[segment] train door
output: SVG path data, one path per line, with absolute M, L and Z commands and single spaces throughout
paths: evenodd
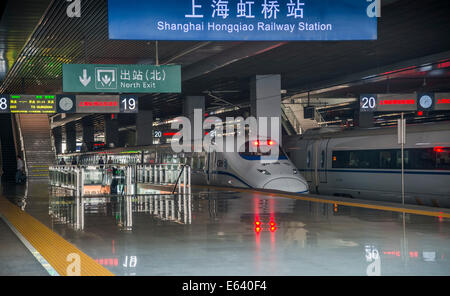
M 312 167 L 313 167 L 312 163 L 313 153 L 313 147 L 312 143 L 314 142 L 308 142 L 306 146 L 306 157 L 305 176 L 306 180 L 310 183 L 312 183 L 313 179 L 313 171 Z
M 327 183 L 327 152 L 328 144 L 330 139 L 326 139 L 321 141 L 320 140 L 318 147 L 318 167 L 319 183 Z
M 313 167 L 313 189 L 314 187 L 316 193 L 318 193 L 319 188 L 319 152 L 320 140 L 317 140 L 313 142 L 313 159 L 312 163 Z

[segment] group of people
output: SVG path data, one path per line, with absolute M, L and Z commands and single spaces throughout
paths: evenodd
M 103 165 L 105 164 L 105 160 L 104 162 L 103 157 L 100 157 L 98 164 L 100 165 L 100 169 L 103 169 Z M 71 165 L 78 165 L 76 157 L 72 158 Z M 61 158 L 61 159 L 58 164 L 61 165 L 67 165 L 67 164 L 64 159 L 65 158 Z M 107 163 L 110 164 L 112 164 L 112 158 L 110 158 Z

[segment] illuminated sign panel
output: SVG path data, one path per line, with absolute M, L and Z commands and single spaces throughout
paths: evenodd
M 120 113 L 119 99 L 119 95 L 110 95 L 100 96 L 78 95 L 75 102 L 76 108 L 76 113 Z
M 171 0 L 159 1 L 137 0 L 108 0 L 108 11 L 109 38 L 127 40 L 183 40 L 206 41 L 288 41 L 311 40 L 377 40 L 377 18 L 372 14 L 373 2 L 350 0 L 254 0 L 250 1 L 244 0 Z
M 160 66 L 150 65 L 107 65 L 85 64 L 63 64 L 63 91 L 69 93 L 181 93 L 181 66 L 177 65 L 164 65 Z
M 50 114 L 56 112 L 56 107 L 55 103 L 57 98 L 53 95 L 9 95 L 9 112 L 13 113 L 40 114 Z M 3 105 L 1 104 L 6 98 L 2 97 L 0 100 L 0 110 Z
M 376 111 L 380 112 L 387 111 L 417 111 L 417 102 L 416 104 L 417 94 L 379 94 L 377 97 L 377 102 Z
M 434 96 L 435 103 L 434 104 L 434 108 L 436 111 L 445 110 L 450 110 L 450 93 L 435 93 Z

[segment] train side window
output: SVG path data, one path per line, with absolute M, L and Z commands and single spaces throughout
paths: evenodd
M 332 154 L 332 168 L 349 168 L 349 159 L 348 161 L 349 156 L 349 152 L 347 151 L 333 151 Z
M 393 154 L 391 150 L 382 150 L 384 151 L 380 151 L 379 158 L 379 167 L 382 169 L 391 169 L 395 168 L 395 164 Z
M 436 154 L 436 169 L 446 170 L 450 170 L 450 147 L 442 148 L 444 147 L 437 147 L 439 148 L 435 148 L 434 150 Z

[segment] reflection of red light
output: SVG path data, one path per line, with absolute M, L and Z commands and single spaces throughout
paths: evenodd
M 410 257 L 413 258 L 418 258 L 418 252 L 416 251 L 410 251 L 409 254 Z
M 444 152 L 444 147 L 438 146 L 436 147 L 434 147 L 433 150 L 435 152 L 441 153 Z

